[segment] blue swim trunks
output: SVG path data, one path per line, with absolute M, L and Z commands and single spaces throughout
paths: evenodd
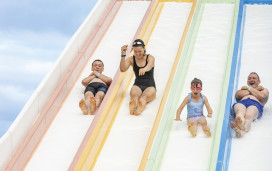
M 105 93 L 105 95 L 108 89 L 108 86 L 103 83 L 97 82 L 92 82 L 94 83 L 90 83 L 86 88 L 84 92 L 84 95 L 87 91 L 91 91 L 95 97 L 95 95 L 96 95 L 98 91 L 101 91 Z
M 241 103 L 242 104 L 247 108 L 250 106 L 256 106 L 259 112 L 258 115 L 257 119 L 260 119 L 262 116 L 263 111 L 263 107 L 258 101 L 248 98 L 246 99 L 245 99 L 234 104 L 233 105 L 233 109 L 234 111 L 234 107 L 237 103 Z M 235 114 L 233 111 L 234 115 L 235 117 Z

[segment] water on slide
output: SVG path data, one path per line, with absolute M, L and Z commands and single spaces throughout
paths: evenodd
M 272 60 L 271 56 L 272 52 L 272 13 L 272 5 L 245 5 L 245 11 L 246 9 L 245 18 L 244 33 L 242 43 L 240 76 L 238 79 L 238 85 L 237 89 L 239 89 L 246 84 L 247 78 L 250 72 L 256 72 L 259 74 L 262 86 L 268 89 L 271 95 L 272 87 L 272 78 L 270 74 Z M 253 123 L 250 131 L 241 138 L 236 138 L 234 132 L 233 133 L 232 145 L 230 159 L 229 170 L 232 171 L 242 170 L 253 171 L 259 170 L 264 171 L 272 170 L 271 157 L 272 159 L 272 150 L 271 146 L 272 142 L 272 129 L 271 125 L 272 121 L 272 116 L 271 114 L 272 108 L 271 96 L 264 108 L 263 117 Z

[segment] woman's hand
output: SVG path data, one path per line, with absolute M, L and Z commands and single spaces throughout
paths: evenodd
M 147 70 L 146 68 L 141 68 L 139 71 L 139 75 L 142 76 L 140 75 L 144 75 Z
M 126 53 L 128 46 L 129 45 L 123 45 L 121 48 L 121 52 L 122 54 L 126 54 Z

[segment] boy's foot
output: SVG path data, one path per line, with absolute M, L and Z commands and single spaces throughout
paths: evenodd
M 194 130 L 193 126 L 189 125 L 191 126 L 188 126 L 188 129 L 192 136 L 195 137 L 197 135 L 195 129 Z
M 240 130 L 245 131 L 245 126 L 244 128 L 243 122 L 240 116 L 237 116 L 235 120 L 235 124 L 237 125 Z
M 88 114 L 88 110 L 84 100 L 82 98 L 80 102 L 79 101 L 79 106 L 85 116 L 86 115 Z
M 135 110 L 136 106 L 136 101 L 135 100 L 131 100 L 129 103 L 130 115 L 134 115 Z
M 91 108 L 90 109 L 90 113 L 91 115 L 94 114 L 95 110 L 96 112 L 96 102 L 95 97 L 91 97 L 90 100 Z
M 141 111 L 142 113 L 143 107 L 143 106 L 141 102 L 139 100 L 137 108 L 135 112 L 136 117 L 137 116 L 140 115 Z
M 211 135 L 211 134 L 210 130 L 204 130 L 204 132 L 209 138 Z
M 237 138 L 241 138 L 242 137 L 242 133 L 240 129 L 235 122 L 231 121 L 230 123 L 231 127 L 236 133 Z

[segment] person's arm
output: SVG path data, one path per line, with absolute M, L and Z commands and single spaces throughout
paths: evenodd
M 208 113 L 208 117 L 212 117 L 213 112 L 211 108 L 207 98 L 205 98 L 207 97 L 203 95 L 204 99 L 204 103 L 206 107 Z
M 180 116 L 181 113 L 186 104 L 190 103 L 189 102 L 189 96 L 187 96 L 183 101 L 179 107 L 176 113 L 176 117 L 175 120 L 177 121 L 181 121 Z
M 148 65 L 147 63 L 146 67 L 140 69 L 139 71 L 139 75 L 144 75 L 146 71 L 147 72 L 150 71 L 154 66 L 155 62 L 155 58 L 151 55 L 149 55 L 148 60 Z
M 123 45 L 121 48 L 121 56 L 120 67 L 120 71 L 123 72 L 127 71 L 127 70 L 130 66 L 131 65 L 132 65 L 133 58 L 132 56 L 127 58 L 126 60 L 125 57 L 128 45 Z
M 248 88 L 250 89 L 248 90 L 250 93 L 251 94 L 257 98 L 260 102 L 265 103 L 267 102 L 269 94 L 268 90 L 265 88 L 259 88 L 261 87 L 254 88 L 250 87 L 252 88 Z M 259 89 L 261 90 L 258 90 Z
M 99 73 L 96 71 L 93 72 L 95 76 L 96 77 L 100 79 L 109 86 L 111 84 L 112 80 L 111 78 L 101 73 Z
M 93 72 L 90 74 L 90 75 L 82 80 L 82 86 L 83 84 L 86 88 L 90 82 L 96 77 Z
M 243 86 L 241 89 L 236 92 L 235 97 L 237 101 L 239 101 L 244 97 L 251 94 L 250 93 L 248 90 L 248 86 Z

